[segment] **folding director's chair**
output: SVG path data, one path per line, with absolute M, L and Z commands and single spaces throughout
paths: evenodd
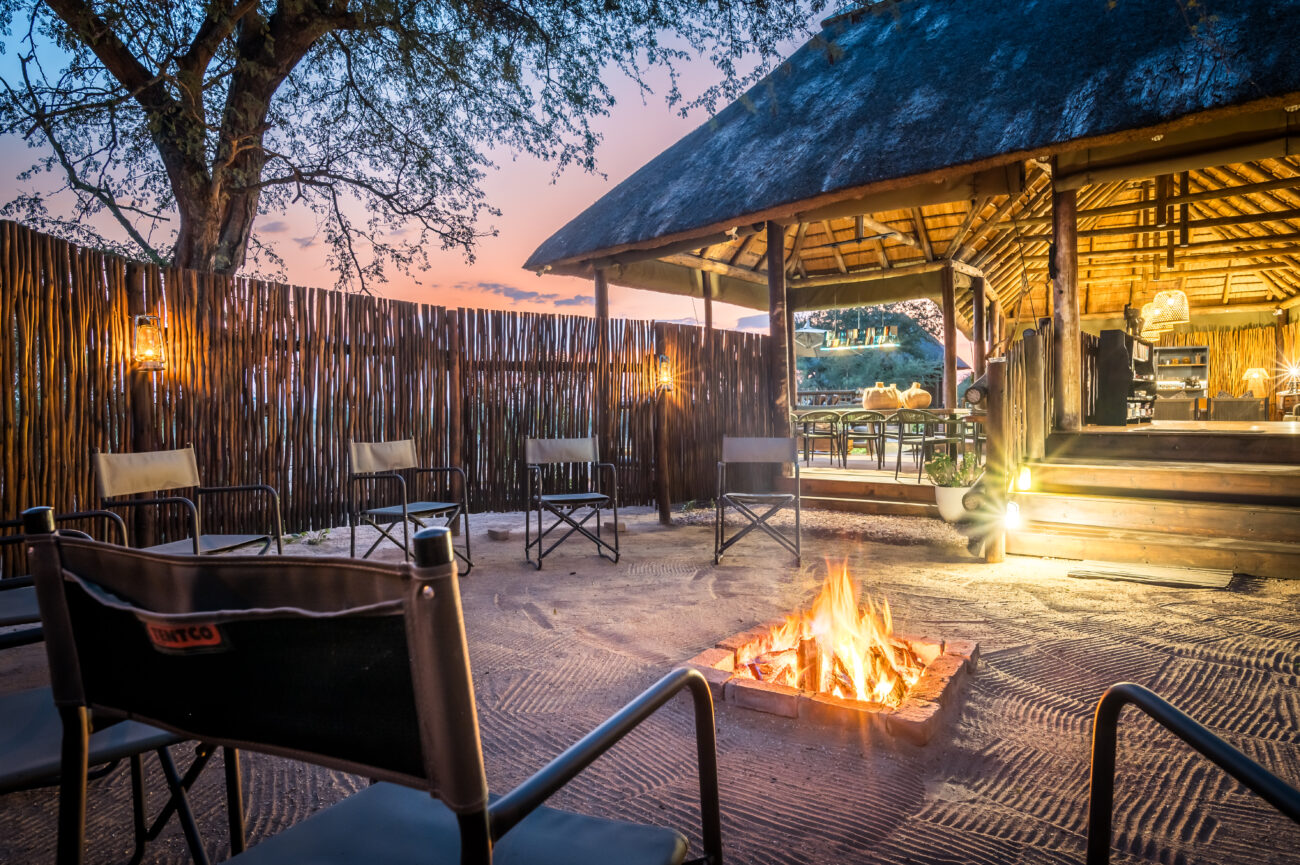
M 595 543 L 599 555 L 614 562 L 619 560 L 617 496 L 617 473 L 613 464 L 599 462 L 597 440 L 593 438 L 530 439 L 526 440 L 525 453 L 527 464 L 525 503 L 525 558 L 541 570 L 543 558 L 576 532 Z M 588 463 L 592 468 L 589 487 L 584 491 L 544 494 L 542 488 L 542 465 Z M 613 514 L 613 544 L 603 539 L 601 527 L 601 511 L 608 506 Z M 548 547 L 543 546 L 544 539 L 555 529 L 566 525 L 568 530 Z M 608 492 L 601 491 L 596 476 L 601 470 L 608 471 Z M 543 511 L 555 516 L 556 520 L 543 530 Z M 531 516 L 535 513 L 537 537 L 532 536 Z M 594 515 L 596 522 L 594 533 L 585 526 Z M 534 545 L 537 552 L 536 560 L 531 557 Z
M 718 481 L 715 505 L 715 564 L 720 562 L 724 553 L 756 528 L 762 530 L 794 555 L 797 563 L 801 561 L 801 536 L 800 521 L 801 511 L 800 478 L 796 440 L 792 438 L 743 438 L 723 437 L 722 458 L 718 464 Z M 777 492 L 765 493 L 728 491 L 726 478 L 727 466 L 732 463 L 767 464 L 791 464 L 793 468 L 794 493 Z M 795 517 L 795 527 L 793 540 L 770 524 L 771 518 L 783 509 L 793 506 Z M 744 517 L 747 524 L 731 537 L 726 538 L 725 515 L 729 505 Z
M 420 467 L 413 439 L 385 442 L 350 442 L 349 517 L 352 556 L 356 556 L 356 530 L 359 524 L 369 524 L 380 533 L 362 558 L 368 558 L 385 537 L 403 550 L 406 560 L 410 560 L 410 523 L 425 529 L 427 519 L 442 519 L 446 528 L 454 529 L 457 519 L 463 519 L 464 552 L 457 550 L 456 554 L 465 564 L 462 574 L 467 575 L 472 568 L 468 514 L 467 480 L 461 467 Z M 404 470 L 416 475 L 445 475 L 449 478 L 459 477 L 461 490 L 460 501 L 409 501 L 407 479 L 401 475 Z M 358 488 L 366 481 L 395 483 L 400 491 L 400 504 L 359 509 Z M 391 532 L 400 524 L 404 535 L 400 541 Z

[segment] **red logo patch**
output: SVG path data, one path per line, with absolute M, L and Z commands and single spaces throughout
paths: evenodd
M 199 623 L 173 624 L 142 620 L 149 638 L 153 645 L 162 652 L 181 653 L 193 651 L 218 651 L 224 647 L 224 638 L 217 624 Z

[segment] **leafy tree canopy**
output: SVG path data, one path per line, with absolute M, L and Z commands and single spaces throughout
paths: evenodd
M 480 187 L 494 147 L 547 159 L 558 172 L 571 165 L 594 171 L 598 136 L 591 124 L 614 104 L 605 70 L 620 69 L 647 90 L 646 74 L 657 67 L 669 71 L 668 103 L 680 109 L 710 108 L 756 79 L 776 59 L 782 41 L 802 33 L 826 0 L 373 0 L 212 0 L 197 2 L 50 0 L 0 0 L 7 68 L 0 80 L 0 131 L 25 137 L 43 156 L 19 180 L 52 172 L 77 199 L 74 214 L 51 214 L 44 197 L 26 193 L 7 203 L 4 214 L 74 240 L 108 246 L 89 221 L 101 213 L 113 217 L 131 240 L 116 250 L 180 266 L 231 273 L 251 260 L 278 261 L 253 233 L 255 217 L 301 203 L 316 213 L 342 281 L 377 282 L 391 266 L 409 272 L 423 264 L 428 243 L 472 253 L 482 217 L 495 215 Z M 695 52 L 721 72 L 718 84 L 691 98 L 679 91 L 677 70 Z M 758 62 L 749 72 L 740 63 L 747 55 Z
M 912 300 L 875 307 L 815 311 L 800 321 L 799 326 L 830 330 L 861 327 L 898 326 L 900 346 L 894 349 L 820 354 L 815 357 L 798 359 L 801 390 L 849 390 L 872 386 L 878 381 L 907 388 L 914 380 L 933 389 L 942 378 L 942 311 L 930 300 Z M 941 348 L 935 353 L 935 339 Z

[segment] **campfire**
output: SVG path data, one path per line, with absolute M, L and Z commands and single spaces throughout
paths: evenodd
M 846 562 L 832 568 L 811 608 L 789 615 L 781 625 L 770 630 L 769 634 L 740 648 L 736 654 L 735 675 L 857 701 L 895 707 L 901 703 L 909 688 L 920 679 L 925 665 L 910 642 L 894 635 L 888 601 L 882 601 L 878 608 L 870 596 L 860 605 L 857 588 L 849 575 Z
M 961 682 L 977 668 L 979 649 L 975 643 L 895 634 L 889 602 L 860 596 L 845 564 L 831 566 L 820 592 L 808 608 L 723 640 L 688 662 L 705 676 L 719 701 L 786 717 L 837 724 L 864 733 L 868 731 L 924 745 L 958 703 Z

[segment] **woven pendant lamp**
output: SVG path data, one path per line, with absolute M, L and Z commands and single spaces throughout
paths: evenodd
M 1171 329 L 1174 325 L 1186 324 L 1190 322 L 1190 312 L 1187 296 L 1182 290 L 1175 289 L 1157 292 L 1151 303 L 1152 311 L 1151 318 L 1147 320 L 1150 325 L 1164 330 Z
M 1172 330 L 1172 324 L 1162 325 L 1154 321 L 1155 313 L 1154 302 L 1147 302 L 1141 309 L 1140 316 L 1143 323 L 1139 338 L 1146 340 L 1153 340 L 1163 333 Z

